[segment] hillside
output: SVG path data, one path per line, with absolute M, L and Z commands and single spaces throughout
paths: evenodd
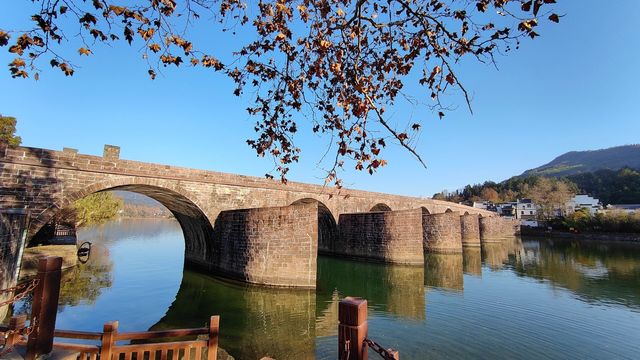
M 461 189 L 434 194 L 434 198 L 456 202 L 465 201 L 490 200 L 496 202 L 514 201 L 518 198 L 529 197 L 531 188 L 535 186 L 539 178 L 549 178 L 567 183 L 573 192 L 591 195 L 599 199 L 604 204 L 640 204 L 640 144 L 636 144 L 591 151 L 577 151 L 569 152 L 559 156 L 549 163 L 498 183 L 487 181 L 481 184 L 468 185 Z
M 551 177 L 559 177 L 594 172 L 600 170 L 618 170 L 627 167 L 635 169 L 640 169 L 640 144 L 619 146 L 605 149 L 586 151 L 572 151 L 559 156 L 550 162 L 537 168 L 528 170 L 518 177 L 540 176 Z

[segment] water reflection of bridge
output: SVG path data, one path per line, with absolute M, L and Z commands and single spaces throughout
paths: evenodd
M 315 359 L 316 337 L 337 336 L 338 314 L 338 301 L 347 294 L 362 297 L 368 300 L 371 313 L 378 313 L 405 320 L 426 321 L 426 292 L 430 289 L 462 292 L 464 288 L 464 272 L 481 276 L 480 249 L 465 249 L 464 254 L 428 254 L 424 267 L 394 265 L 366 262 L 356 262 L 330 257 L 319 257 L 318 262 L 317 290 L 293 290 L 246 286 L 241 284 L 225 282 L 196 272 L 186 271 L 176 298 L 165 315 L 152 329 L 156 330 L 172 328 L 197 327 L 211 313 L 221 314 L 222 323 L 221 347 L 240 358 L 256 358 L 267 355 L 277 358 Z M 492 266 L 509 260 L 508 254 L 518 253 L 518 242 L 508 243 L 495 243 L 483 253 Z
M 316 337 L 337 335 L 338 315 L 337 302 L 347 294 L 355 294 L 368 299 L 371 310 L 406 319 L 422 321 L 425 315 L 424 267 L 396 266 L 373 263 L 357 263 L 357 271 L 353 271 L 353 262 L 338 259 L 321 257 L 319 261 L 319 282 L 316 290 L 293 290 L 246 286 L 241 284 L 224 282 L 196 272 L 185 271 L 181 285 L 174 301 L 163 318 L 150 329 L 155 330 L 201 326 L 200 322 L 213 312 L 222 316 L 220 345 L 235 357 L 242 358 L 259 358 L 263 356 L 278 358 L 315 359 Z

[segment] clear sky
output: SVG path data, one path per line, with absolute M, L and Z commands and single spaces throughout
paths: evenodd
M 373 176 L 348 169 L 342 175 L 348 187 L 408 195 L 427 196 L 446 188 L 452 190 L 468 184 L 490 180 L 499 181 L 545 163 L 566 151 L 594 149 L 640 142 L 640 36 L 638 19 L 640 0 L 595 1 L 560 0 L 557 10 L 565 15 L 559 24 L 542 28 L 542 36 L 534 41 L 524 41 L 520 50 L 498 58 L 499 70 L 487 65 L 466 64 L 459 73 L 473 95 L 474 115 L 461 108 L 440 120 L 425 109 L 394 109 L 395 120 L 401 121 L 408 116 L 425 119 L 418 150 L 429 166 L 426 170 L 403 149 L 393 145 L 387 152 L 388 166 Z M 198 68 L 166 69 L 154 82 L 150 80 L 136 47 L 94 48 L 96 56 L 77 61 L 81 67 L 73 77 L 66 78 L 56 70 L 44 71 L 39 81 L 11 79 L 6 68 L 0 68 L 0 114 L 18 117 L 18 132 L 26 146 L 60 149 L 65 146 L 79 149 L 81 153 L 101 155 L 103 144 L 120 145 L 122 158 L 249 175 L 262 176 L 273 168 L 272 160 L 257 157 L 244 141 L 252 135 L 253 121 L 244 110 L 250 99 L 233 97 L 231 83 L 221 75 Z M 321 183 L 324 172 L 316 166 L 330 139 L 308 135 L 298 136 L 298 145 L 303 150 L 301 162 L 292 169 L 289 178 L 296 181 Z M 221 50 L 231 49 L 233 44 L 222 43 L 214 31 L 203 31 L 196 36 L 199 43 Z M 23 0 L 3 5 L 6 14 L 30 14 L 32 2 Z M 25 16 L 0 16 L 0 29 L 15 28 Z M 13 59 L 2 47 L 0 63 L 7 64 Z M 416 96 L 425 96 L 415 87 Z

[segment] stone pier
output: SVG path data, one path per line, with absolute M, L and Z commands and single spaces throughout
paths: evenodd
M 479 216 L 476 214 L 465 214 L 460 216 L 461 228 L 462 243 L 463 247 L 481 247 L 480 231 Z
M 217 273 L 246 282 L 271 286 L 312 288 L 316 286 L 318 230 L 318 208 L 316 204 L 303 204 L 283 207 L 222 211 L 216 221 L 211 242 L 211 261 L 199 265 Z
M 333 250 L 333 254 L 399 264 L 422 265 L 424 261 L 422 238 L 422 209 L 392 211 L 342 214 L 339 218 L 339 225 L 340 239 Z
M 22 209 L 7 209 L 0 212 L 0 289 L 5 289 L 16 285 L 20 263 L 28 225 L 28 214 Z M 0 308 L 0 322 L 7 314 L 9 306 L 4 306 Z M 9 299 L 12 294 L 4 293 L 0 293 L 0 302 Z
M 514 237 L 517 233 L 517 223 L 516 221 L 499 217 L 480 217 L 480 234 L 482 243 L 499 242 L 506 239 Z
M 462 253 L 461 221 L 459 213 L 455 212 L 447 212 L 436 214 L 423 214 L 423 239 L 424 251 L 428 253 Z

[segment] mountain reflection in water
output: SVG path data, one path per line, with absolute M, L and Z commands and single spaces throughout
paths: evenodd
M 468 249 L 457 255 L 427 254 L 424 266 L 401 266 L 362 262 L 321 256 L 318 260 L 317 290 L 286 290 L 243 285 L 222 280 L 183 268 L 184 243 L 179 225 L 172 220 L 123 220 L 80 231 L 81 240 L 93 241 L 95 251 L 88 263 L 65 274 L 65 283 L 58 321 L 58 328 L 99 331 L 105 321 L 120 320 L 122 331 L 195 327 L 203 326 L 210 315 L 221 314 L 221 347 L 237 359 L 257 359 L 263 356 L 285 359 L 337 358 L 337 306 L 339 299 L 347 295 L 367 298 L 369 305 L 369 326 L 371 336 L 387 347 L 400 348 L 403 359 L 538 359 L 542 358 L 633 359 L 640 353 L 640 247 L 630 244 L 611 244 L 550 239 L 512 239 Z

